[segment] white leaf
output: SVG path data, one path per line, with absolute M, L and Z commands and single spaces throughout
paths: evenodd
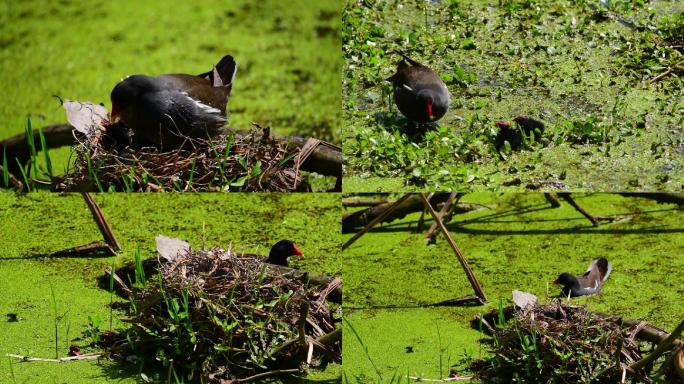
M 109 112 L 105 107 L 98 104 L 94 104 L 89 102 L 83 102 L 68 100 L 63 101 L 63 107 L 66 112 L 68 122 L 78 131 L 90 138 L 99 131 L 105 130 L 103 122 L 108 122 L 108 116 Z
M 170 262 L 176 259 L 179 254 L 189 252 L 191 248 L 189 243 L 186 242 L 177 238 L 172 238 L 161 235 L 159 235 L 155 238 L 156 242 L 156 247 L 159 254 L 165 259 Z
M 513 301 L 516 306 L 523 309 L 529 305 L 535 305 L 538 300 L 537 296 L 528 292 L 513 290 L 512 293 Z

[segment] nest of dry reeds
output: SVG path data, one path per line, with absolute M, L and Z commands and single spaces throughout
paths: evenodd
M 488 327 L 492 337 L 490 344 L 491 357 L 472 362 L 471 368 L 479 379 L 489 383 L 590 383 L 619 382 L 620 379 L 612 376 L 628 368 L 630 364 L 640 359 L 642 353 L 636 335 L 638 331 L 637 327 L 625 328 L 613 320 L 593 314 L 583 307 L 566 304 L 559 300 L 554 300 L 544 305 L 530 305 L 514 312 L 512 318 L 506 321 L 502 310 L 492 314 L 496 326 Z M 630 371 L 628 376 L 632 382 L 649 382 L 644 372 Z M 618 363 L 621 369 L 613 369 Z
M 66 176 L 59 189 L 69 191 L 77 190 L 154 191 L 268 191 L 272 192 L 309 190 L 293 160 L 300 150 L 295 146 L 289 146 L 270 137 L 269 129 L 258 127 L 243 136 L 229 132 L 209 140 L 198 138 L 188 139 L 181 149 L 166 151 L 153 147 L 135 148 L 131 146 L 120 148 L 111 145 L 106 136 L 82 140 L 75 148 L 76 158 L 73 168 Z
M 111 355 L 127 360 L 133 355 L 142 360 L 157 360 L 176 377 L 194 378 L 201 377 L 204 383 L 230 383 L 234 380 L 268 372 L 302 371 L 309 367 L 320 367 L 331 361 L 341 362 L 341 331 L 333 325 L 333 314 L 325 302 L 330 287 L 321 286 L 311 289 L 298 280 L 292 279 L 265 264 L 259 256 L 237 254 L 231 251 L 215 248 L 210 250 L 188 250 L 180 252 L 174 260 L 160 262 L 159 275 L 136 287 L 130 295 L 131 315 L 125 320 L 132 325 L 119 339 L 119 343 L 110 349 Z M 309 347 L 314 353 L 309 357 Z

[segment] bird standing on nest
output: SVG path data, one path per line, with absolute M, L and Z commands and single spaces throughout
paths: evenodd
M 232 88 L 232 84 L 237 68 L 237 64 L 231 55 L 225 55 L 212 70 L 198 75 L 180 74 L 168 74 L 152 77 L 141 75 L 132 75 L 123 80 L 115 86 L 111 93 L 112 108 L 111 119 L 117 119 L 133 132 L 135 140 L 142 145 L 152 145 L 162 149 L 178 149 L 190 139 L 206 139 L 220 135 L 227 121 L 226 107 Z
M 584 274 L 578 277 L 566 272 L 559 275 L 554 284 L 563 285 L 562 294 L 567 297 L 572 297 L 592 295 L 598 293 L 609 276 L 612 270 L 612 264 L 604 258 L 600 258 L 592 261 Z
M 433 70 L 413 60 L 403 53 L 399 52 L 403 59 L 398 63 L 397 72 L 386 80 L 393 84 L 395 102 L 399 110 L 407 119 L 419 124 L 435 122 L 444 116 L 448 109 L 450 101 L 449 92 L 445 84 Z

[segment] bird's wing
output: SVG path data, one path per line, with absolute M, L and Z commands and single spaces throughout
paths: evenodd
M 612 264 L 604 258 L 600 258 L 602 259 L 593 260 L 586 271 L 581 278 L 587 283 L 581 285 L 590 287 L 594 286 L 598 286 L 602 284 L 606 281 L 612 270 Z

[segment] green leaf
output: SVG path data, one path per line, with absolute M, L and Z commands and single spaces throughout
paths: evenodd
M 239 178 L 234 182 L 230 183 L 231 186 L 236 187 L 243 187 L 248 178 L 248 176 L 243 176 Z
M 261 165 L 261 161 L 257 161 L 257 162 L 250 172 L 250 177 L 255 177 L 260 175 L 262 171 Z

